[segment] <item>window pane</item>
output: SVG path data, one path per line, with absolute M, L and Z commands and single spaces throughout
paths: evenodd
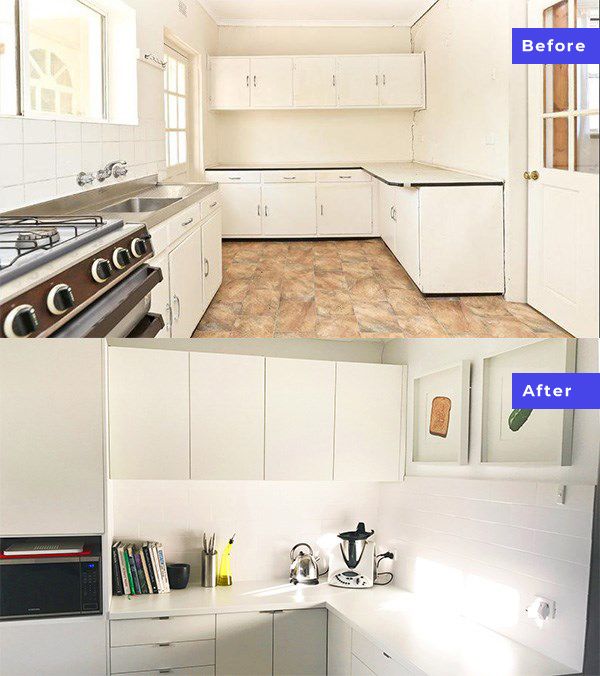
M 18 113 L 17 77 L 16 12 L 15 2 L 10 0 L 1 0 L 0 5 L 0 114 L 14 115 Z
M 187 159 L 187 140 L 186 136 L 187 136 L 185 132 L 179 132 L 178 137 L 179 135 L 179 163 L 185 163 Z
M 545 168 L 568 169 L 568 117 L 562 117 L 560 118 L 546 118 L 544 122 L 545 124 Z
M 169 129 L 177 128 L 178 110 L 178 101 L 176 96 L 169 94 L 169 101 L 168 118 L 167 125 Z
M 178 136 L 177 132 L 168 132 L 168 143 L 169 147 L 168 162 L 169 166 L 173 166 L 178 164 Z
M 183 98 L 178 98 L 178 129 L 186 129 L 187 126 L 186 121 L 186 100 Z
M 576 128 L 576 171 L 595 174 L 599 174 L 599 155 L 600 151 L 599 142 L 599 115 L 585 115 L 576 117 L 574 121 Z
M 178 93 L 182 95 L 186 95 L 186 66 L 182 63 L 178 63 Z
M 544 88 L 545 92 L 544 96 L 545 100 L 544 112 L 548 113 L 557 112 L 562 112 L 568 110 L 569 77 L 568 70 L 568 65 L 562 64 L 555 65 L 546 65 L 544 68 Z M 544 11 L 544 26 L 547 28 L 568 28 L 568 4 L 567 0 L 562 0 Z
M 30 70 L 38 74 L 30 83 L 32 88 L 39 88 L 40 93 L 35 99 L 34 111 L 96 119 L 103 118 L 104 100 L 104 19 L 102 15 L 76 0 L 29 0 L 28 24 L 29 54 Z
M 172 57 L 168 57 L 168 90 L 173 92 L 177 92 L 177 63 Z

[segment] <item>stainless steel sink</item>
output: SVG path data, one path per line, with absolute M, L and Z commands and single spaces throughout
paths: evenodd
M 105 208 L 101 210 L 104 213 L 146 213 L 155 212 L 179 202 L 182 198 L 132 198 Z

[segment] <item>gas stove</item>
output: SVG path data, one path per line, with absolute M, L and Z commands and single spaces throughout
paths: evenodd
M 21 217 L 0 217 L 0 336 L 9 338 L 61 336 L 86 337 L 104 337 L 108 335 L 128 335 L 129 330 L 135 335 L 151 335 L 162 322 L 162 318 L 148 315 L 149 293 L 162 279 L 162 272 L 145 264 L 153 255 L 150 235 L 145 225 L 125 225 L 122 220 L 106 220 L 98 216 L 56 217 L 25 216 Z

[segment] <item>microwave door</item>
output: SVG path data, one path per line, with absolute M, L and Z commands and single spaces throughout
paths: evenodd
M 51 561 L 40 559 L 13 561 L 2 561 L 0 568 L 0 618 L 22 618 L 40 616 L 75 615 L 81 613 L 81 600 L 80 563 L 79 559 L 65 558 Z

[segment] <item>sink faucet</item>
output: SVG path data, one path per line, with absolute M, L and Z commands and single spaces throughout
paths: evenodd
M 126 167 L 128 161 L 114 161 L 107 164 L 105 168 L 98 171 L 96 177 L 99 182 L 103 182 L 112 176 L 115 178 L 123 177 L 123 176 L 127 175 L 128 171 Z

